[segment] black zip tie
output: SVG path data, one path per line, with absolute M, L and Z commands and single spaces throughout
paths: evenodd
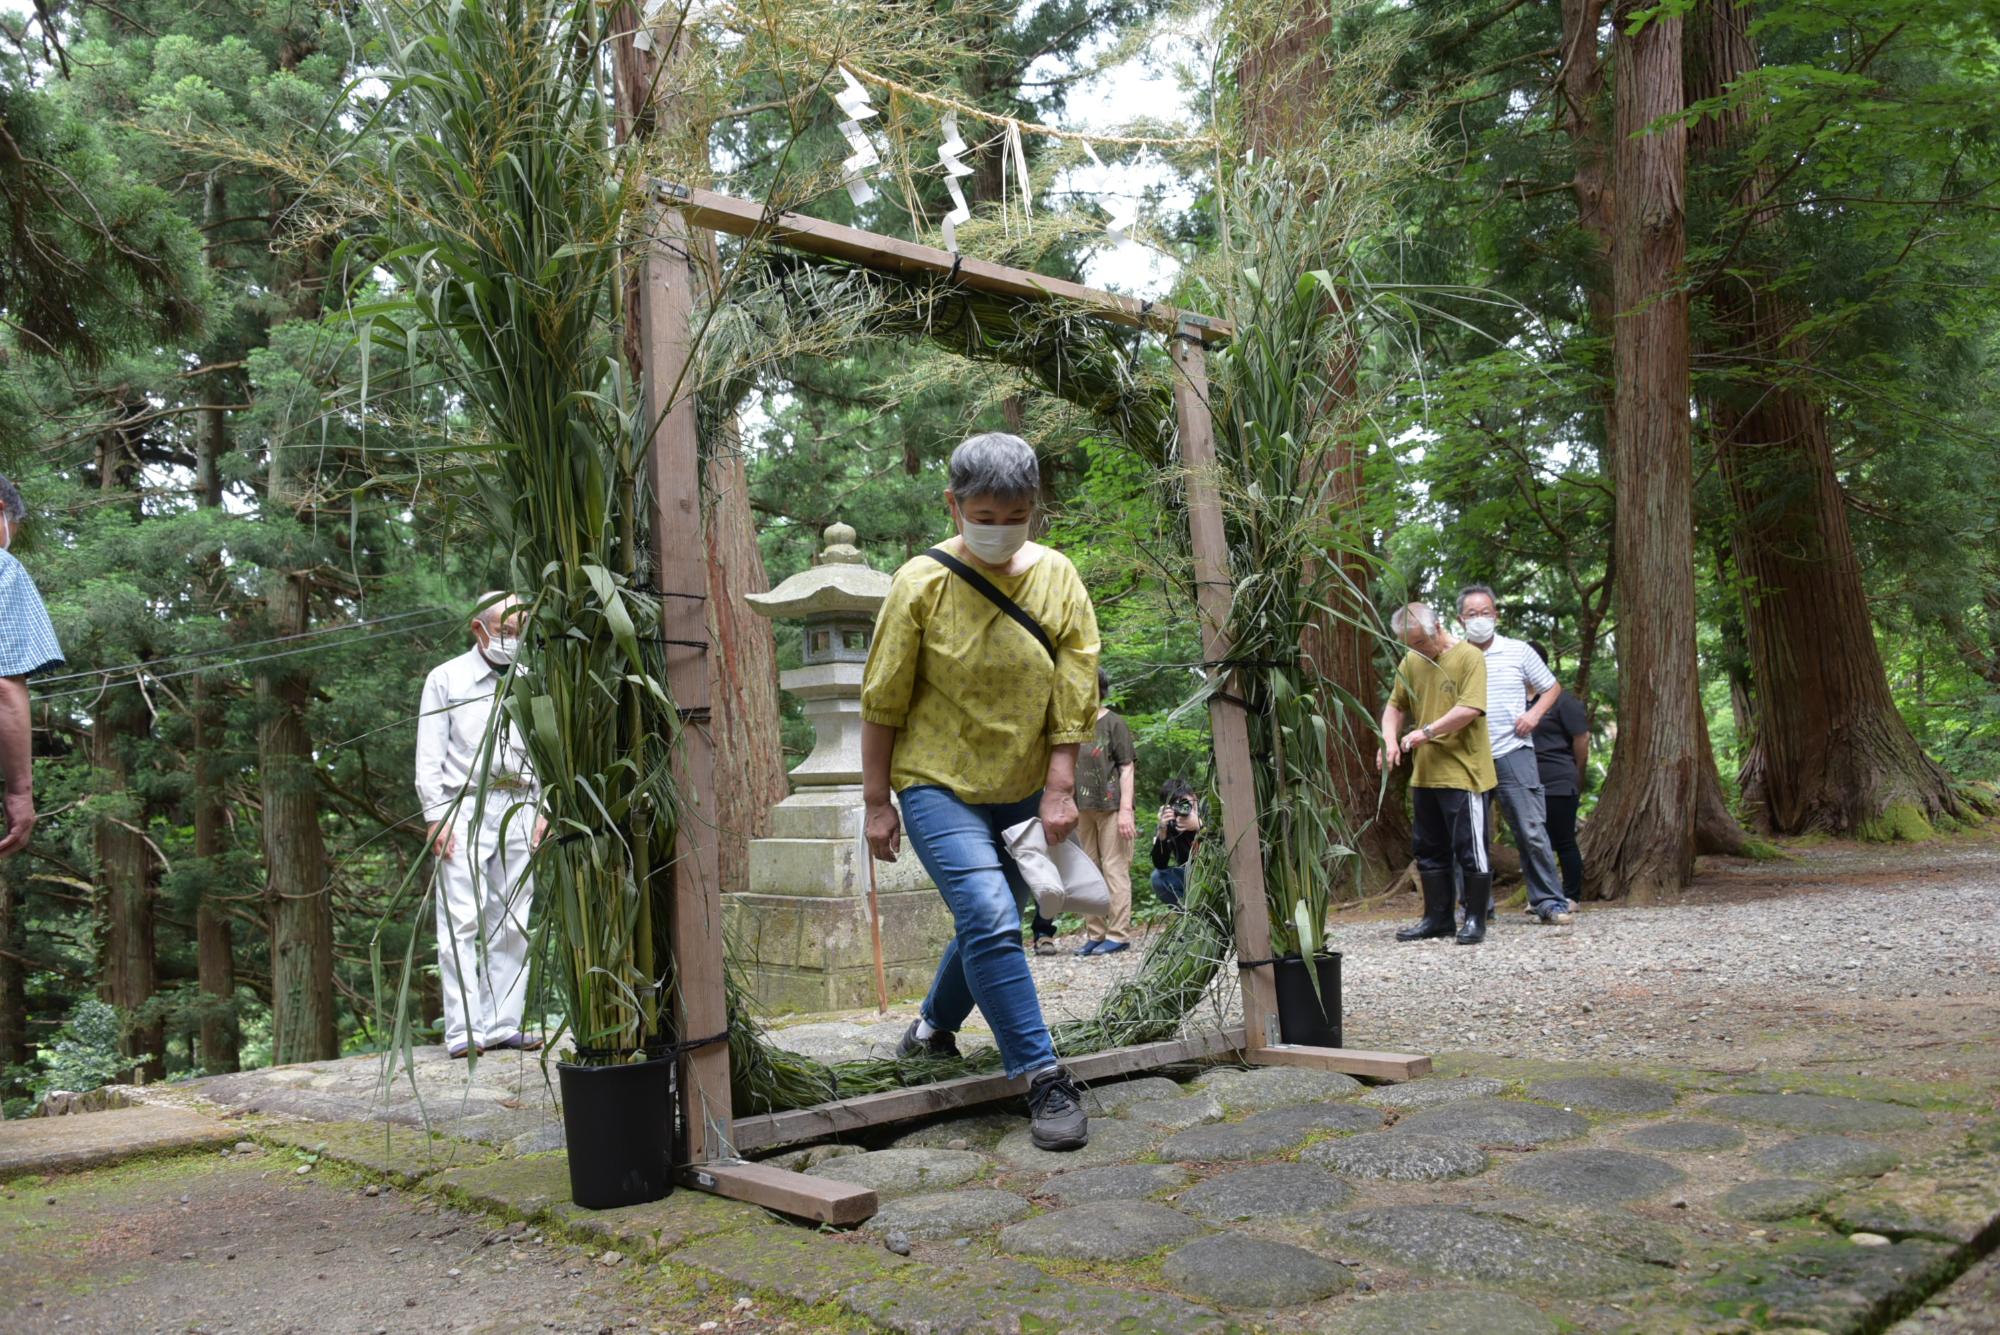
M 1302 962 L 1303 957 L 1295 955 L 1262 959 L 1241 960 L 1237 961 L 1237 968 L 1242 969 L 1270 966 L 1283 962 Z M 1336 951 L 1323 951 L 1312 958 L 1338 958 L 1341 953 Z
M 953 265 L 946 279 L 946 283 L 955 283 L 961 271 L 963 256 L 961 252 L 953 251 Z
M 689 707 L 677 709 L 677 714 L 682 722 L 707 723 L 711 721 L 711 708 L 705 707 Z
M 649 1058 L 656 1059 L 682 1054 L 727 1041 L 730 1035 L 728 1029 L 707 1037 L 687 1040 L 656 1040 L 643 1044 L 636 1048 L 603 1048 L 578 1045 L 572 1050 L 576 1055 L 588 1059 L 627 1056 L 636 1051 L 643 1053 Z

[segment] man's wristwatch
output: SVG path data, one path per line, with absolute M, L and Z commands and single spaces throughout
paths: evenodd
M 1430 725 L 1425 725 L 1418 729 L 1426 741 L 1435 741 Z

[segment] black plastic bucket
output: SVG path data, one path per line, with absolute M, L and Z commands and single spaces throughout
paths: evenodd
M 576 1204 L 594 1211 L 661 1200 L 673 1191 L 675 1162 L 676 1062 L 671 1056 L 607 1066 L 558 1065 L 572 1198 Z
M 1305 961 L 1297 956 L 1282 957 L 1275 962 L 1275 987 L 1281 1038 L 1287 1044 L 1323 1047 L 1341 1047 L 1340 954 L 1331 951 L 1314 957 L 1320 986 L 1317 995 Z

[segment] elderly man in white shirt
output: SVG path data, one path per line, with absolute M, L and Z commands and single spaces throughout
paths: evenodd
M 482 595 L 470 625 L 475 647 L 433 669 L 423 687 L 416 751 L 416 786 L 424 808 L 431 850 L 436 854 L 437 935 L 446 1045 L 451 1058 L 491 1049 L 537 1050 L 542 1040 L 522 1031 L 528 976 L 528 919 L 533 889 L 527 868 L 530 852 L 546 829 L 539 811 L 539 787 L 515 728 L 494 716 L 500 681 L 520 651 L 521 600 L 496 592 Z
M 1494 795 L 1514 832 L 1529 893 L 1529 913 L 1542 925 L 1564 925 L 1572 922 L 1572 906 L 1563 892 L 1557 863 L 1547 834 L 1545 798 L 1532 739 L 1535 728 L 1562 691 L 1548 667 L 1527 643 L 1497 634 L 1497 603 L 1491 587 L 1475 583 L 1460 590 L 1456 607 L 1467 641 L 1484 651 L 1487 661 L 1487 726 L 1497 780 Z M 1527 703 L 1530 693 L 1540 693 L 1532 706 Z

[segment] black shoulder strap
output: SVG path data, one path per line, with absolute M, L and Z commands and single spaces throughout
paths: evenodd
M 1015 602 L 984 577 L 960 560 L 939 548 L 934 547 L 926 550 L 925 555 L 941 564 L 968 584 L 1034 637 L 1054 663 L 1057 656 L 1053 642 L 1040 624 Z

